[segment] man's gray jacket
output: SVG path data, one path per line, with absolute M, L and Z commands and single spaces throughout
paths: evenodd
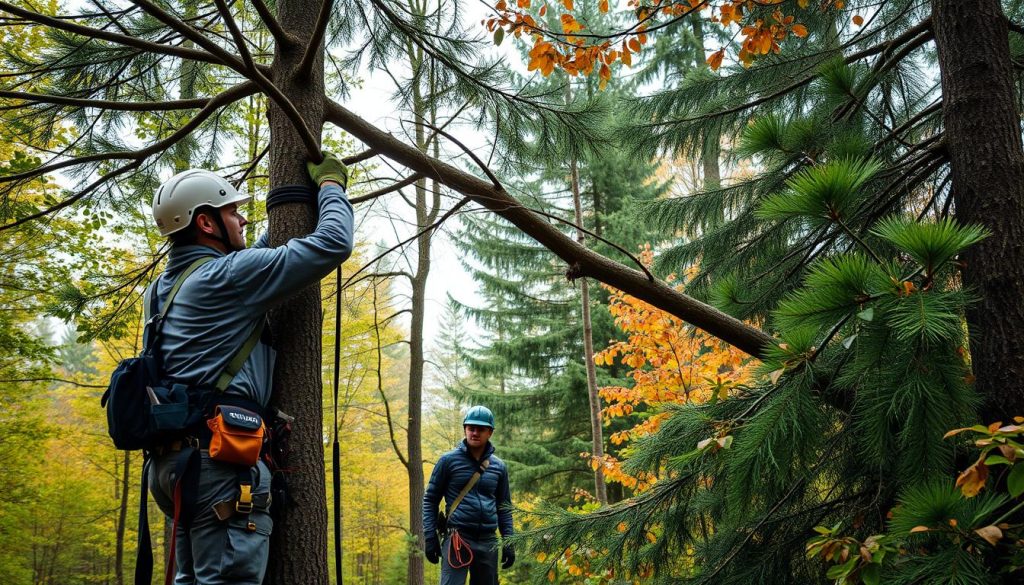
M 161 349 L 164 376 L 176 382 L 192 385 L 213 385 L 220 373 L 271 308 L 299 290 L 323 278 L 351 255 L 353 240 L 353 211 L 340 186 L 329 185 L 319 189 L 319 224 L 311 234 L 290 240 L 283 246 L 268 249 L 265 236 L 252 248 L 226 254 L 209 247 L 197 245 L 172 248 L 166 270 L 148 289 L 145 298 L 147 308 L 154 289 L 161 307 L 177 276 L 197 258 L 215 256 L 215 260 L 200 266 L 182 285 L 164 322 Z M 276 353 L 269 345 L 259 342 L 229 386 L 227 393 L 245 396 L 265 407 L 269 400 Z

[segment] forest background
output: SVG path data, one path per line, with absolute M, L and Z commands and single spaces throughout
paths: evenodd
M 1024 168 L 1020 121 L 1024 9 L 1018 1 L 809 0 L 498 3 L 471 7 L 449 2 L 58 2 L 0 1 L 4 70 L 0 75 L 0 255 L 0 462 L 0 575 L 16 584 L 124 583 L 133 574 L 141 455 L 112 449 L 97 400 L 116 361 L 139 352 L 142 288 L 159 270 L 167 249 L 148 224 L 150 194 L 172 172 L 196 166 L 218 170 L 257 198 L 247 206 L 250 241 L 268 228 L 278 243 L 309 228 L 308 208 L 295 203 L 266 209 L 269 188 L 304 181 L 302 161 L 323 146 L 351 163 L 359 245 L 343 269 L 272 316 L 275 333 L 285 347 L 305 339 L 305 350 L 286 353 L 275 384 L 278 405 L 298 414 L 296 504 L 275 534 L 272 583 L 420 583 L 437 580 L 437 568 L 423 563 L 418 501 L 433 461 L 458 441 L 463 408 L 482 402 L 497 413 L 497 452 L 509 465 L 521 539 L 519 561 L 503 580 L 573 583 L 652 582 L 1014 582 L 1022 568 L 1020 434 L 1022 353 Z M 328 559 L 332 445 L 339 446 L 343 552 L 340 576 Z M 365 85 L 390 93 L 386 116 L 373 120 L 400 140 L 392 143 L 342 106 Z M 322 540 L 322 550 L 296 550 L 287 536 L 301 529 Z

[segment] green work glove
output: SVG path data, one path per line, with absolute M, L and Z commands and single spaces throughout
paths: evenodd
M 331 153 L 324 153 L 324 160 L 318 164 L 308 161 L 306 163 L 309 174 L 314 183 L 318 186 L 322 185 L 326 181 L 334 181 L 339 183 L 343 188 L 347 188 L 348 170 L 346 166 L 341 160 Z

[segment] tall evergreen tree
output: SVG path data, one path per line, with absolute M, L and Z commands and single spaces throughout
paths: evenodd
M 569 504 L 565 497 L 578 489 L 593 493 L 593 471 L 581 454 L 592 451 L 580 297 L 578 287 L 566 288 L 566 271 L 541 246 L 505 221 L 490 216 L 468 215 L 456 243 L 466 254 L 465 264 L 478 284 L 481 300 L 462 305 L 462 310 L 487 333 L 479 348 L 465 348 L 464 355 L 471 370 L 485 386 L 484 390 L 464 389 L 455 392 L 466 402 L 483 402 L 494 409 L 507 439 L 502 454 L 517 467 L 511 478 L 517 489 L 542 492 Z M 636 161 L 613 145 L 580 161 L 578 175 L 584 210 L 584 228 L 601 239 L 588 236 L 588 246 L 610 256 L 632 261 L 608 241 L 631 253 L 656 235 L 631 219 L 630 207 L 641 202 L 650 202 L 664 193 L 667 186 L 653 178 L 656 164 Z M 573 234 L 574 215 L 569 166 L 564 158 L 541 157 L 511 185 L 531 207 L 547 215 L 564 233 Z M 592 289 L 593 338 L 599 347 L 615 335 L 604 292 Z M 569 81 L 563 77 L 549 80 L 550 92 Z M 582 84 L 576 95 L 596 94 L 596 88 Z M 611 494 L 615 499 L 623 497 L 620 485 Z

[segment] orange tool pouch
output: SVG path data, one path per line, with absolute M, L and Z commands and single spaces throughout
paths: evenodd
M 207 420 L 207 425 L 212 433 L 209 446 L 210 459 L 250 467 L 257 465 L 263 447 L 266 429 L 259 414 L 236 406 L 220 405 L 215 408 L 213 417 Z

